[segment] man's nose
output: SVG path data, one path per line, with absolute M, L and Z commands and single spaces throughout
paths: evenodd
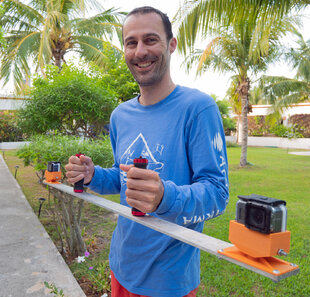
M 140 57 L 145 57 L 147 54 L 147 48 L 143 42 L 138 42 L 136 49 L 136 53 L 135 51 L 136 56 L 142 58 Z

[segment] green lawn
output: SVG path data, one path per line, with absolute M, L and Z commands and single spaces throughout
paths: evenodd
M 274 148 L 248 148 L 248 161 L 253 165 L 246 168 L 239 168 L 240 148 L 228 148 L 230 187 L 230 202 L 226 212 L 221 216 L 206 223 L 204 233 L 223 240 L 228 241 L 228 229 L 229 221 L 235 218 L 235 208 L 238 195 L 260 194 L 266 196 L 286 200 L 288 212 L 287 229 L 291 231 L 291 249 L 288 256 L 281 259 L 298 264 L 300 268 L 300 273 L 276 283 L 264 277 L 237 266 L 221 260 L 204 252 L 201 253 L 201 279 L 202 283 L 198 296 L 299 296 L 310 296 L 310 213 L 310 156 L 299 156 L 288 154 L 286 150 Z
M 206 223 L 204 233 L 223 240 L 228 241 L 228 231 L 229 221 L 235 218 L 235 208 L 238 195 L 248 195 L 253 193 L 280 199 L 287 200 L 288 220 L 287 227 L 291 232 L 291 250 L 289 256 L 280 258 L 300 265 L 300 273 L 276 283 L 264 277 L 201 251 L 201 284 L 198 295 L 202 297 L 213 296 L 287 296 L 310 297 L 310 214 L 310 156 L 288 155 L 287 150 L 274 148 L 248 148 L 248 160 L 252 165 L 246 168 L 240 168 L 238 164 L 241 152 L 239 147 L 228 147 L 230 186 L 230 202 L 226 211 L 223 215 Z M 109 246 L 110 234 L 115 222 L 107 223 L 108 216 L 96 207 L 89 205 L 85 208 L 82 221 L 87 239 L 87 244 L 91 244 L 95 236 L 101 238 L 102 244 L 96 243 L 103 249 L 97 259 L 106 259 Z M 44 197 L 43 188 L 36 184 L 36 178 L 31 168 L 24 168 L 20 165 L 17 178 L 25 194 L 37 212 L 38 203 L 32 197 Z M 14 165 L 21 161 L 14 157 L 13 151 L 8 151 L 6 161 L 14 175 Z M 48 214 L 43 212 L 41 216 L 41 222 Z M 111 196 L 111 200 L 118 201 L 118 196 Z M 71 269 L 75 270 L 74 264 Z M 33 193 L 36 188 L 37 193 Z

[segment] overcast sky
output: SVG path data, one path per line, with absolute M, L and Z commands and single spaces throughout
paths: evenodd
M 191 87 L 197 88 L 209 94 L 216 94 L 221 100 L 225 95 L 226 91 L 229 86 L 229 78 L 231 74 L 224 75 L 210 71 L 205 72 L 201 77 L 195 78 L 195 69 L 191 70 L 190 74 L 186 74 L 185 67 L 181 66 L 181 62 L 183 61 L 183 57 L 176 52 L 172 56 L 171 71 L 172 77 L 175 83 Z M 118 8 L 123 11 L 129 11 L 136 7 L 149 5 L 159 9 L 167 14 L 171 20 L 175 15 L 183 0 L 96 0 L 100 2 L 104 9 L 107 9 L 113 7 Z M 268 71 L 268 74 L 277 75 L 283 75 L 292 76 L 293 74 L 285 64 L 277 64 Z M 310 19 L 308 19 L 304 24 L 304 28 L 302 31 L 305 40 L 310 39 L 310 30 L 305 28 L 310 28 Z M 310 18 L 310 8 L 309 6 L 306 12 L 309 18 Z M 0 91 L 0 93 L 7 92 L 11 89 L 7 87 L 6 90 Z
M 172 64 L 171 71 L 174 82 L 186 86 L 197 88 L 209 94 L 215 94 L 221 99 L 223 99 L 229 86 L 229 79 L 232 74 L 223 75 L 212 71 L 205 72 L 201 77 L 196 78 L 194 67 L 190 74 L 186 74 L 185 67 L 180 65 L 184 58 L 175 52 L 172 56 Z M 121 10 L 129 12 L 136 7 L 149 5 L 159 9 L 167 14 L 171 20 L 175 15 L 183 1 L 177 0 L 104 0 L 99 0 L 104 8 L 117 7 L 121 8 Z M 293 74 L 285 64 L 278 64 L 269 70 L 269 74 L 274 75 L 283 75 L 292 76 Z M 304 23 L 304 28 L 302 32 L 305 40 L 310 39 L 310 18 Z M 310 6 L 305 13 L 310 17 Z

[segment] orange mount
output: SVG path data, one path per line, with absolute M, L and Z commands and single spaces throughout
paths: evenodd
M 279 232 L 268 234 L 264 234 L 251 230 L 234 220 L 231 219 L 229 229 L 229 240 L 235 245 L 224 249 L 217 252 L 221 254 L 233 259 L 274 275 L 281 275 L 299 269 L 297 265 L 290 263 L 274 257 L 281 251 L 287 253 L 289 252 L 290 244 L 290 231 Z
M 46 170 L 45 173 L 45 181 L 46 183 L 55 184 L 60 184 L 61 176 L 61 171 L 54 172 L 50 172 Z

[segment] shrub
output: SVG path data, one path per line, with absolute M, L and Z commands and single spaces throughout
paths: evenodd
M 79 152 L 82 152 L 93 159 L 94 163 L 107 167 L 111 167 L 113 160 L 112 151 L 109 139 L 106 137 L 96 141 L 87 139 L 85 140 L 70 136 L 53 135 L 49 136 L 37 136 L 33 138 L 30 144 L 25 146 L 18 150 L 18 155 L 23 161 L 25 166 L 34 166 L 40 183 L 43 183 L 44 174 L 48 161 L 60 161 L 62 166 L 67 163 L 69 157 Z M 61 240 L 62 252 L 64 252 L 63 237 L 66 241 L 68 250 L 70 255 L 74 257 L 83 254 L 86 250 L 85 244 L 81 235 L 80 223 L 83 205 L 84 201 L 75 199 L 72 195 L 53 188 L 49 188 L 50 193 L 54 196 L 54 203 L 55 207 L 53 211 L 58 232 Z
M 302 137 L 310 138 L 310 114 L 298 114 L 291 116 L 289 119 L 289 123 L 293 125 L 297 125 L 301 129 L 300 133 L 304 136 Z
M 23 136 L 22 129 L 17 126 L 17 124 L 16 113 L 12 111 L 4 111 L 0 112 L 0 142 L 11 141 L 19 141 L 23 140 Z
M 94 76 L 99 78 L 100 84 L 114 93 L 117 99 L 124 101 L 131 99 L 139 94 L 139 87 L 128 68 L 125 61 L 124 56 L 109 43 L 105 41 L 103 45 L 104 48 L 103 52 L 108 58 L 103 68 L 101 68 L 95 65 L 90 66 Z
M 44 133 L 53 130 L 58 130 L 60 134 L 73 135 L 80 135 L 81 133 L 86 137 L 99 137 L 105 130 L 104 126 L 109 123 L 110 114 L 117 105 L 117 101 L 114 94 L 97 79 L 91 76 L 83 69 L 70 65 L 68 66 L 64 65 L 62 71 L 58 73 L 58 68 L 50 66 L 47 70 L 47 78 L 37 78 L 34 82 L 34 87 L 31 91 L 30 95 L 31 99 L 27 103 L 25 107 L 21 109 L 19 113 L 20 121 L 20 126 L 24 128 L 29 134 Z
M 60 161 L 63 167 L 68 161 L 69 157 L 77 153 L 81 152 L 90 157 L 96 165 L 100 165 L 103 167 L 111 167 L 113 160 L 113 156 L 109 138 L 106 136 L 96 140 L 88 139 L 83 139 L 72 136 L 65 136 L 55 134 L 57 135 L 38 135 L 31 138 L 29 144 L 24 146 L 18 150 L 17 154 L 19 158 L 23 159 L 24 165 L 27 166 L 33 166 L 39 178 L 39 182 L 42 182 L 44 177 L 44 172 L 49 161 Z
M 249 136 L 265 136 L 269 134 L 269 126 L 266 122 L 265 116 L 249 116 L 248 119 L 248 132 Z
M 277 123 L 274 117 L 270 116 L 249 116 L 248 119 L 248 131 L 249 136 L 266 136 L 273 135 L 278 137 L 291 138 L 300 138 L 304 137 L 303 134 L 303 129 L 299 125 L 295 124 L 288 127 Z
M 223 124 L 224 132 L 225 130 L 225 135 L 231 135 L 231 132 L 236 131 L 236 121 L 233 119 L 229 117 L 229 102 L 226 100 L 216 100 L 216 103 L 218 107 L 221 114 Z M 216 96 L 212 95 L 212 97 L 216 98 Z
M 289 127 L 287 127 L 281 124 L 282 125 L 277 125 L 273 127 L 272 126 L 271 132 L 275 134 L 276 136 L 281 137 L 292 139 L 293 138 L 301 138 L 303 137 L 299 130 L 298 126 L 294 125 Z

